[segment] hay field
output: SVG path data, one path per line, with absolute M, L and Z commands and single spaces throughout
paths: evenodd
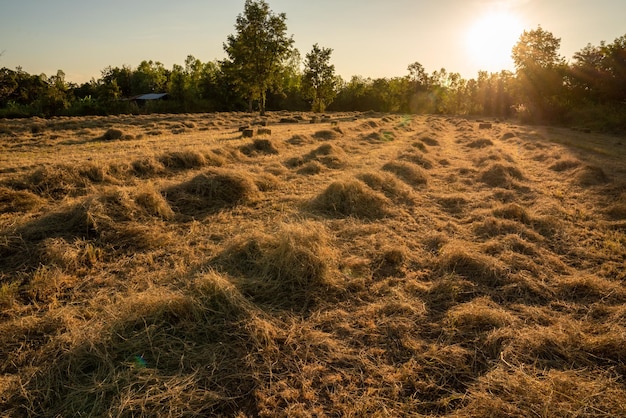
M 287 416 L 626 417 L 626 139 L 555 128 L 531 127 L 498 122 L 481 130 L 479 121 L 456 118 L 355 113 L 331 114 L 311 124 L 311 113 L 271 113 L 267 119 L 234 114 L 65 118 L 0 122 L 0 415 L 11 417 L 103 416 L 120 417 Z M 271 129 L 271 133 L 243 139 L 239 128 Z

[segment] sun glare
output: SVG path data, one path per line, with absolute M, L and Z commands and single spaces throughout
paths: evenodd
M 511 58 L 511 51 L 523 31 L 523 26 L 519 18 L 512 14 L 504 11 L 498 11 L 486 14 L 478 18 L 470 28 L 466 35 L 466 50 L 471 60 L 482 70 L 493 72 L 513 69 L 513 62 Z

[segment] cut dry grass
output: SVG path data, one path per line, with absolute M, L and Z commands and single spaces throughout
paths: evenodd
M 394 202 L 404 204 L 411 204 L 415 202 L 415 198 L 412 189 L 392 175 L 392 174 L 384 172 L 365 172 L 357 175 L 357 179 L 361 180 L 369 187 L 374 190 L 382 193 Z
M 0 187 L 0 214 L 4 213 L 25 212 L 35 212 L 47 202 L 42 198 L 29 191 L 23 190 L 15 190 L 5 187 Z
M 256 233 L 251 236 L 243 238 L 232 244 L 220 257 L 221 263 L 226 270 L 246 277 L 240 284 L 244 292 L 254 300 L 275 307 L 286 307 L 297 309 L 306 307 L 317 297 L 322 297 L 318 293 L 334 286 L 331 271 L 335 261 L 335 255 L 329 244 L 329 238 L 322 224 L 304 223 L 299 225 L 289 224 L 281 225 L 278 230 L 271 234 Z
M 330 215 L 337 216 L 353 217 L 367 219 L 380 219 L 392 215 L 391 204 L 390 200 L 381 193 L 374 190 L 368 187 L 362 182 L 355 180 L 336 181 L 331 184 L 319 195 L 311 202 L 312 208 L 319 211 Z
M 280 153 L 278 149 L 272 141 L 268 139 L 254 139 L 252 143 L 247 145 L 244 145 L 240 148 L 243 153 L 248 156 L 268 154 L 272 155 Z
M 251 203 L 260 196 L 260 192 L 252 176 L 226 169 L 211 169 L 187 181 L 169 188 L 164 191 L 167 199 L 175 211 L 188 215 L 201 215 L 238 205 Z
M 110 175 L 108 167 L 106 165 L 89 162 L 82 164 L 44 166 L 33 171 L 20 178 L 11 179 L 7 184 L 16 189 L 29 191 L 39 196 L 48 198 L 59 199 L 69 196 L 78 196 L 88 194 L 93 188 L 93 184 L 114 184 L 118 182 L 114 177 Z
M 278 416 L 427 416 L 431 417 L 536 416 L 625 416 L 626 248 L 624 161 L 618 138 L 570 132 L 559 128 L 513 126 L 505 120 L 479 131 L 477 120 L 357 112 L 328 114 L 318 120 L 338 122 L 342 127 L 303 123 L 318 115 L 296 112 L 271 112 L 262 120 L 245 113 L 111 116 L 0 121 L 0 332 L 0 416 L 189 416 L 273 417 Z M 238 127 L 271 123 L 271 137 L 241 141 Z M 101 134 L 111 127 L 124 132 L 121 140 L 102 141 Z
M 384 170 L 392 173 L 406 183 L 413 187 L 418 187 L 428 184 L 427 176 L 420 167 L 412 163 L 395 161 L 392 161 L 385 164 L 382 168 Z
M 577 185 L 586 187 L 590 186 L 594 186 L 603 185 L 609 182 L 609 179 L 602 168 L 594 166 L 588 165 L 577 170 L 574 174 L 574 181 Z
M 522 180 L 523 176 L 520 170 L 514 166 L 497 163 L 490 166 L 483 171 L 482 172 L 479 177 L 480 181 L 492 187 L 510 188 L 514 186 L 517 180 Z
M 507 274 L 500 264 L 497 259 L 491 257 L 483 254 L 477 249 L 473 248 L 471 244 L 460 242 L 449 242 L 440 250 L 440 254 L 438 258 L 438 269 L 444 273 L 454 273 L 470 281 L 480 285 L 489 286 L 497 286 L 506 283 L 507 279 Z

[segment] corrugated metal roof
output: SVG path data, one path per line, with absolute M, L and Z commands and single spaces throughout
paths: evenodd
M 166 93 L 148 93 L 150 94 L 145 94 L 133 97 L 132 100 L 157 100 L 163 98 L 163 97 L 169 95 Z

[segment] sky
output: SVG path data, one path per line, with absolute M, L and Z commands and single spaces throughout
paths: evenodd
M 536 29 L 539 25 L 562 40 L 560 54 L 569 59 L 587 44 L 598 45 L 602 41 L 612 42 L 626 33 L 626 0 L 284 0 L 267 0 L 273 13 L 286 13 L 288 30 L 303 58 L 315 43 L 333 50 L 331 61 L 337 73 L 347 80 L 355 75 L 373 78 L 403 76 L 408 74 L 407 66 L 416 61 L 421 63 L 428 73 L 443 68 L 450 72 L 458 72 L 465 78 L 474 78 L 480 69 L 492 72 L 514 69 L 509 53 L 522 31 Z M 236 17 L 243 12 L 245 0 L 0 0 L 0 66 L 14 69 L 19 66 L 27 73 L 53 75 L 60 69 L 65 72 L 67 81 L 80 83 L 99 78 L 104 67 L 128 65 L 135 69 L 142 60 L 158 61 L 171 69 L 173 64 L 183 65 L 186 57 L 191 54 L 203 62 L 225 59 L 223 44 L 229 34 L 233 34 Z

